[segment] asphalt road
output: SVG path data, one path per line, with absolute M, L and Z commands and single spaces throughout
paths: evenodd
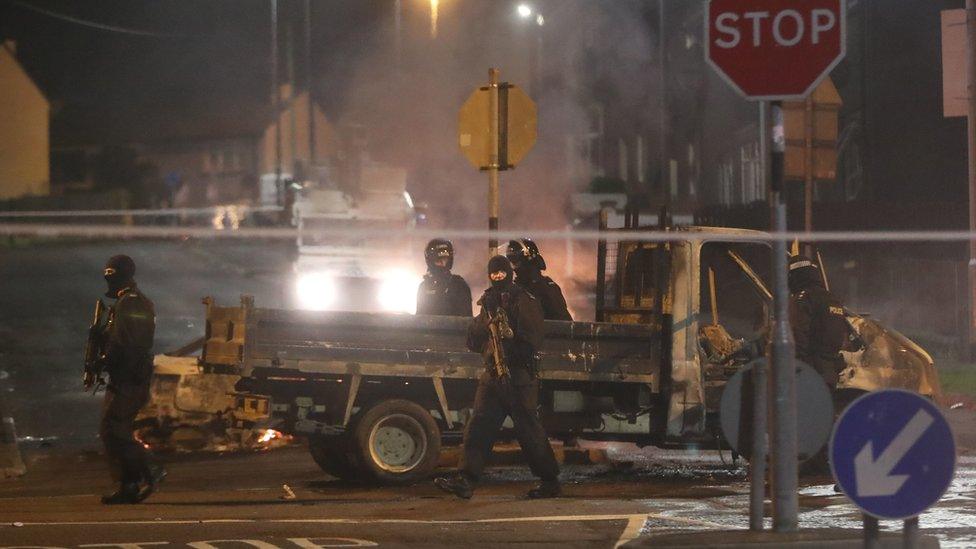
M 529 501 L 523 495 L 533 482 L 528 472 L 522 467 L 496 468 L 471 501 L 460 501 L 425 483 L 407 487 L 374 487 L 333 480 L 319 471 L 301 445 L 262 453 L 181 457 L 168 461 L 169 477 L 161 491 L 139 506 L 101 506 L 97 495 L 112 488 L 98 452 L 33 451 L 28 454 L 30 471 L 24 478 L 0 483 L 0 548 L 24 547 L 191 547 L 198 549 L 242 547 L 311 549 L 334 546 L 426 546 L 500 545 L 544 547 L 611 547 L 636 536 L 691 530 L 745 528 L 747 521 L 748 489 L 743 468 L 725 466 L 713 451 L 702 454 L 613 447 L 609 464 L 564 467 L 565 495 L 555 500 Z M 976 542 L 976 526 L 970 521 L 976 502 L 976 458 L 963 456 L 954 486 L 935 510 L 922 518 L 923 531 L 941 536 L 944 547 L 972 547 Z M 810 480 L 801 490 L 801 528 L 858 528 L 859 515 L 843 496 L 834 494 L 828 478 Z M 885 523 L 887 530 L 899 525 Z
M 279 303 L 290 285 L 290 244 L 282 242 L 59 242 L 0 249 L 0 389 L 15 418 L 29 464 L 27 477 L 0 483 L 0 549 L 20 546 L 86 547 L 186 546 L 202 549 L 239 547 L 312 549 L 329 546 L 412 546 L 506 545 L 611 547 L 630 537 L 684 530 L 743 528 L 746 524 L 748 486 L 743 469 L 724 466 L 715 452 L 689 453 L 612 448 L 613 464 L 565 468 L 566 497 L 547 501 L 529 501 L 522 497 L 532 482 L 525 468 L 496 470 L 472 501 L 460 502 L 425 484 L 400 488 L 379 488 L 338 482 L 322 474 L 301 447 L 251 455 L 181 457 L 169 463 L 170 478 L 162 491 L 141 506 L 107 507 L 98 504 L 98 495 L 110 489 L 96 438 L 99 401 L 80 391 L 81 353 L 94 299 L 105 291 L 100 272 L 106 257 L 127 252 L 139 263 L 138 280 L 158 305 L 157 351 L 171 350 L 203 334 L 201 297 L 209 295 L 224 303 L 235 303 L 242 293 L 254 295 L 258 305 Z M 976 530 L 972 518 L 976 505 L 976 414 L 957 409 L 949 414 L 963 452 L 955 481 L 947 496 L 921 520 L 923 530 L 939 535 L 945 547 L 976 547 Z M 801 528 L 858 528 L 861 516 L 845 498 L 833 492 L 830 478 L 808 480 L 801 492 Z M 296 497 L 283 500 L 287 484 Z

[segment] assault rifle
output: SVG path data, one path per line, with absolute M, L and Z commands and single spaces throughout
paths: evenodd
M 84 356 L 84 367 L 83 382 L 86 390 L 93 389 L 94 394 L 104 383 L 102 376 L 102 360 L 104 353 L 105 336 L 104 332 L 105 328 L 102 324 L 101 320 L 105 306 L 100 298 L 96 302 L 92 322 L 89 329 Z
M 513 338 L 514 334 L 505 311 L 502 307 L 498 307 L 497 312 L 493 315 L 488 312 L 489 346 L 488 352 L 491 356 L 487 357 L 490 361 L 491 374 L 500 379 L 506 379 L 510 378 L 510 371 L 507 362 L 503 345 L 503 340 Z

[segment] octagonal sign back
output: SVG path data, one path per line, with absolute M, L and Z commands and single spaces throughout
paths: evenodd
M 707 4 L 705 22 L 705 54 L 707 62 L 744 97 L 751 100 L 797 100 L 808 95 L 846 54 L 846 0 L 711 0 Z

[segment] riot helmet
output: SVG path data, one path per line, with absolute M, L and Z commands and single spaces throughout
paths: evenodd
M 526 267 L 533 267 L 540 272 L 546 270 L 547 267 L 544 259 L 541 255 L 537 246 L 531 239 L 525 238 L 517 240 L 511 240 L 507 246 L 506 255 L 516 271 L 522 270 Z
M 109 288 L 105 294 L 109 298 L 117 298 L 120 291 L 133 284 L 136 267 L 132 258 L 126 255 L 117 255 L 110 258 L 107 262 L 102 273 Z
M 425 249 L 425 259 L 428 270 L 432 272 L 439 271 L 449 271 L 453 268 L 454 254 L 454 249 L 451 241 L 444 239 L 432 239 L 427 245 Z M 441 266 L 437 263 L 443 263 Z
M 818 265 L 809 258 L 803 255 L 794 255 L 789 258 L 788 286 L 791 293 L 795 293 L 809 287 L 817 285 L 822 286 L 823 283 Z

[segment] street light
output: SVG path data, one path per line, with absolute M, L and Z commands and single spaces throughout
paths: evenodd
M 545 23 L 545 19 L 542 13 L 535 11 L 532 6 L 526 3 L 517 4 L 516 11 L 519 18 L 527 22 L 534 21 L 538 28 L 536 32 L 536 42 L 534 55 L 529 67 L 530 71 L 530 80 L 531 92 L 535 95 L 539 94 L 541 86 L 541 79 L 543 48 L 543 37 L 541 28 Z
M 439 6 L 439 0 L 430 0 L 430 34 L 432 39 L 436 39 L 438 32 Z

